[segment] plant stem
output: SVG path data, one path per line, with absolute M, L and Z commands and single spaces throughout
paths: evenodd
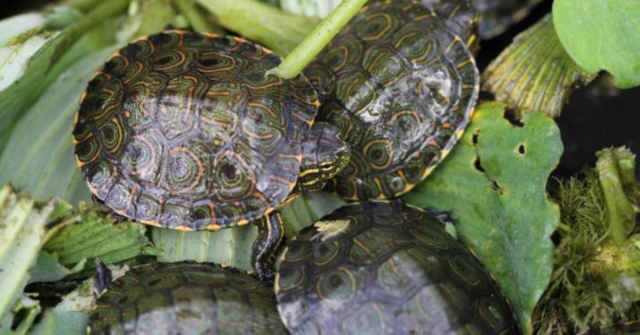
M 282 56 L 286 55 L 294 49 L 313 29 L 317 23 L 317 19 L 286 13 L 272 6 L 253 0 L 195 0 L 208 11 L 213 14 L 220 25 L 239 34 L 248 39 L 266 46 Z
M 339 31 L 356 15 L 358 11 L 368 0 L 343 0 L 300 44 L 288 55 L 278 67 L 267 72 L 267 74 L 274 74 L 285 79 L 289 79 L 298 75 L 324 48 Z
M 203 15 L 193 0 L 173 0 L 174 3 L 178 9 L 184 16 L 187 20 L 193 29 L 199 32 L 212 32 L 220 34 L 224 33 L 221 29 L 210 24 L 207 20 Z

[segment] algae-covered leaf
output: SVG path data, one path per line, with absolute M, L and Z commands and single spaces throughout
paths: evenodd
M 79 272 L 83 270 L 86 263 L 86 259 L 82 259 L 79 263 L 78 261 L 73 268 L 68 268 L 61 264 L 60 264 L 58 255 L 49 253 L 45 251 L 40 251 L 35 266 L 30 271 L 30 276 L 29 283 L 40 282 L 51 282 L 61 280 L 68 276 Z
M 450 155 L 434 173 L 434 174 L 405 197 L 407 202 L 423 207 L 432 207 L 442 211 L 451 211 L 460 238 L 475 251 L 491 273 L 495 276 L 513 305 L 524 329 L 531 333 L 531 314 L 537 302 L 547 286 L 553 269 L 553 244 L 550 237 L 559 221 L 559 210 L 547 197 L 546 186 L 549 175 L 557 164 L 562 152 L 562 145 L 559 130 L 553 120 L 540 113 L 529 113 L 523 117 L 523 126 L 514 125 L 504 118 L 504 105 L 497 103 L 485 103 L 478 108 L 466 133 Z
M 640 85 L 640 1 L 630 0 L 555 0 L 553 6 L 553 13 L 554 23 L 560 40 L 569 54 L 580 66 L 589 72 L 594 74 L 601 70 L 605 70 L 616 76 L 616 86 L 620 88 L 628 88 Z

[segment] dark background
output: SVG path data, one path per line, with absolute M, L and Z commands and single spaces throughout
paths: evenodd
M 601 78 L 590 85 L 580 89 L 573 93 L 569 104 L 565 106 L 561 117 L 557 119 L 565 147 L 565 151 L 560 165 L 554 174 L 559 177 L 566 177 L 581 170 L 586 165 L 593 165 L 595 161 L 595 152 L 605 147 L 626 145 L 636 153 L 640 153 L 640 88 L 625 90 L 616 90 L 609 84 L 607 78 Z M 483 41 L 478 60 L 481 70 L 507 46 L 517 34 L 533 24 L 551 10 L 552 0 L 545 0 L 523 21 L 499 37 L 489 41 Z M 0 19 L 28 10 L 38 8 L 51 1 L 45 0 L 27 0 L 9 1 L 5 0 L 0 9 Z

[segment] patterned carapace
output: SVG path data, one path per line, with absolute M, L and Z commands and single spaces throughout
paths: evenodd
M 443 24 L 443 20 L 425 6 L 413 1 L 376 1 L 362 8 L 360 12 L 337 36 L 305 72 L 311 81 L 316 84 L 324 97 L 318 118 L 337 126 L 343 138 L 351 147 L 351 161 L 334 181 L 333 188 L 343 197 L 350 200 L 395 197 L 407 192 L 426 177 L 453 147 L 469 122 L 479 92 L 479 74 L 474 60 L 465 43 Z
M 96 308 L 90 316 L 90 334 L 126 334 L 147 335 L 164 334 L 168 335 L 247 334 L 259 335 L 264 334 L 282 335 L 286 332 L 276 309 L 276 304 L 272 289 L 268 286 L 245 274 L 229 269 L 223 269 L 210 265 L 201 265 L 190 263 L 181 263 L 167 264 L 155 263 L 135 267 L 111 283 L 97 301 Z
M 280 63 L 280 58 L 263 47 L 240 38 L 181 31 L 168 31 L 141 38 L 115 54 L 89 84 L 77 115 L 73 135 L 77 160 L 93 194 L 117 213 L 143 223 L 181 230 L 218 229 L 255 222 L 260 231 L 253 253 L 254 267 L 261 277 L 282 237 L 282 223 L 275 210 L 296 192 L 318 189 L 344 167 L 349 158 L 349 148 L 339 137 L 339 131 L 332 125 L 314 122 L 319 104 L 316 91 L 302 74 L 289 81 L 265 74 Z
M 146 223 L 181 229 L 213 229 L 245 223 L 268 212 L 287 198 L 296 184 L 303 157 L 303 142 L 310 133 L 318 105 L 315 91 L 303 76 L 287 81 L 263 73 L 279 64 L 280 58 L 261 47 L 242 39 L 178 31 L 172 31 L 144 37 L 118 52 L 90 82 L 77 117 L 74 134 L 78 164 L 97 198 L 120 214 Z
M 377 201 L 352 204 L 341 208 L 301 231 L 286 247 L 276 280 L 276 294 L 279 312 L 291 334 L 388 334 L 399 335 L 420 334 L 443 335 L 447 334 L 506 335 L 521 335 L 516 317 L 499 286 L 473 254 L 445 230 L 445 224 L 434 216 L 417 208 L 406 206 L 398 201 Z

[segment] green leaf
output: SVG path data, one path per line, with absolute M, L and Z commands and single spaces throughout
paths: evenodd
M 30 271 L 30 278 L 29 283 L 40 282 L 51 282 L 61 280 L 68 276 L 79 272 L 83 270 L 87 259 L 83 259 L 70 269 L 67 268 L 60 263 L 57 254 L 51 254 L 45 251 L 41 251 L 38 256 L 35 266 Z
M 640 85 L 640 0 L 555 0 L 553 6 L 553 19 L 560 40 L 571 57 L 583 68 L 593 74 L 605 69 L 616 77 L 616 86 L 620 88 L 628 88 Z
M 130 221 L 126 221 L 117 223 L 113 217 L 104 215 L 93 210 L 86 210 L 75 216 L 76 223 L 65 226 L 42 247 L 43 251 L 51 255 L 55 255 L 61 266 L 75 268 L 81 263 L 86 263 L 83 274 L 87 275 L 88 270 L 95 269 L 95 259 L 99 258 L 106 264 L 116 263 L 131 259 L 141 255 L 156 255 L 161 252 L 152 246 L 146 235 L 146 227 L 142 224 Z
M 241 35 L 246 38 L 266 46 L 281 56 L 285 56 L 290 52 L 311 32 L 318 22 L 315 18 L 304 17 L 284 12 L 274 7 L 255 0 L 195 0 L 214 16 L 220 25 Z
M 442 211 L 451 211 L 460 239 L 471 247 L 499 282 L 512 303 L 526 333 L 531 333 L 531 314 L 537 302 L 547 286 L 553 269 L 553 244 L 550 238 L 559 221 L 559 210 L 547 197 L 545 189 L 549 175 L 558 163 L 562 152 L 562 145 L 559 130 L 553 120 L 540 113 L 529 113 L 523 117 L 523 126 L 514 125 L 504 118 L 504 105 L 497 103 L 484 103 L 476 111 L 471 123 L 466 132 L 451 154 L 434 173 L 434 174 L 405 197 L 407 202 L 423 207 L 433 207 Z
M 16 126 L 9 140 L 5 151 L 0 154 L 0 184 L 11 182 L 18 187 L 26 189 L 37 198 L 59 197 L 71 203 L 75 204 L 82 200 L 90 200 L 90 194 L 81 174 L 76 165 L 70 136 L 73 125 L 73 118 L 78 107 L 78 100 L 89 79 L 104 61 L 115 49 L 113 47 L 105 51 L 97 53 L 78 62 L 62 75 L 58 79 L 40 98 L 32 108 L 27 111 Z
M 542 111 L 553 117 L 559 116 L 572 91 L 591 81 L 593 77 L 580 68 L 567 53 L 557 37 L 551 16 L 547 15 L 536 24 L 517 36 L 511 45 L 507 48 L 495 59 L 491 63 L 482 75 L 483 89 L 494 94 L 496 99 L 507 104 L 508 108 L 514 110 L 519 118 L 524 114 L 531 111 Z
M 83 335 L 87 333 L 86 329 L 89 322 L 87 315 L 83 313 L 74 311 L 67 311 L 57 307 L 55 308 L 46 310 L 43 318 L 28 335 L 57 335 L 61 334 L 70 335 Z
M 205 231 L 187 232 L 153 227 L 151 232 L 153 244 L 164 252 L 157 259 L 162 262 L 177 262 L 187 260 L 202 262 L 209 262 L 233 267 L 247 271 L 251 271 L 251 254 L 253 244 L 258 235 L 256 227 L 252 224 L 246 226 L 223 229 L 215 232 Z M 281 210 L 285 226 L 285 233 L 288 238 L 292 238 L 301 229 L 312 223 L 321 217 L 344 204 L 343 200 L 323 192 L 315 192 L 302 195 Z
M 323 18 L 327 16 L 342 0 L 280 0 L 280 7 L 284 10 L 295 14 L 318 17 Z

